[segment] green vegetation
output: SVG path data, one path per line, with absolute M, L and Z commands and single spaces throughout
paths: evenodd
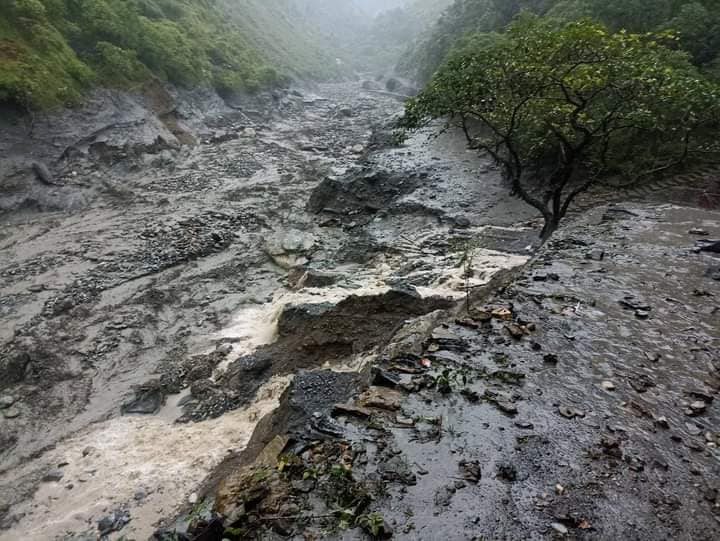
M 639 34 L 611 30 L 587 19 L 562 25 L 527 14 L 516 19 L 503 34 L 487 39 L 470 40 L 454 50 L 417 99 L 408 102 L 404 126 L 410 130 L 425 124 L 428 119 L 447 118 L 463 130 L 472 148 L 492 156 L 511 183 L 513 191 L 542 213 L 545 220 L 544 238 L 555 230 L 575 197 L 600 179 L 621 178 L 631 181 L 672 168 L 695 154 L 713 152 L 720 130 L 720 88 L 700 74 L 687 53 L 677 50 L 678 37 L 671 33 Z
M 27 108 L 44 108 L 77 101 L 85 90 L 95 85 L 128 86 L 156 77 L 180 86 L 209 85 L 223 93 L 250 91 L 284 82 L 292 75 L 328 78 L 337 74 L 339 69 L 333 58 L 325 52 L 311 23 L 291 16 L 292 1 L 270 2 L 258 0 L 6 0 L 9 5 L 0 12 L 0 101 L 12 102 Z
M 713 76 L 720 77 L 720 1 L 716 0 L 456 0 L 424 37 L 410 48 L 400 63 L 399 70 L 415 77 L 422 82 L 427 82 L 452 49 L 477 34 L 500 32 L 523 10 L 539 15 L 558 24 L 589 17 L 604 24 L 612 31 L 624 29 L 630 32 L 659 32 L 671 29 L 677 32 L 679 37 L 678 45 L 690 53 L 694 63 Z

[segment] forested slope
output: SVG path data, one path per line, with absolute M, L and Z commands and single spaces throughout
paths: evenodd
M 106 86 L 130 85 L 154 76 L 180 86 L 211 85 L 222 92 L 251 90 L 281 82 L 291 75 L 325 78 L 335 75 L 340 69 L 319 28 L 304 15 L 304 0 L 4 0 L 0 16 L 0 101 L 13 102 L 29 108 L 44 108 L 78 100 L 83 91 L 95 85 Z M 341 0 L 340 4 L 353 4 L 350 0 Z
M 680 46 L 689 52 L 696 64 L 702 67 L 705 72 L 717 77 L 720 73 L 718 58 L 720 50 L 720 0 L 456 0 L 427 34 L 406 52 L 399 66 L 400 71 L 413 76 L 422 82 L 427 81 L 444 59 L 451 48 L 474 35 L 501 31 L 520 11 L 525 10 L 554 19 L 561 22 L 589 17 L 608 26 L 612 30 L 625 29 L 632 32 L 642 32 L 672 29 L 678 32 Z

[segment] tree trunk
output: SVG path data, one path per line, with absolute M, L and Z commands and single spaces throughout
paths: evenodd
M 540 236 L 542 243 L 546 242 L 558 228 L 562 217 L 557 214 L 552 213 L 544 214 L 544 225 L 542 230 Z

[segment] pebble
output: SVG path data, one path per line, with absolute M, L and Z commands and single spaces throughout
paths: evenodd
M 54 469 L 49 471 L 43 476 L 42 481 L 47 483 L 54 482 L 59 482 L 64 476 L 64 472 L 58 469 Z
M 602 381 L 601 386 L 604 390 L 611 391 L 615 390 L 616 388 L 615 384 L 609 381 Z
M 6 409 L 11 407 L 15 402 L 16 401 L 14 397 L 9 395 L 2 395 L 4 396 L 0 396 L 0 409 Z
M 568 533 L 568 528 L 563 525 L 564 524 L 558 523 L 554 523 L 550 525 L 554 530 L 562 535 L 567 535 Z
M 3 410 L 3 414 L 6 419 L 14 419 L 20 416 L 20 412 L 17 408 L 13 407 L 10 407 L 10 408 Z

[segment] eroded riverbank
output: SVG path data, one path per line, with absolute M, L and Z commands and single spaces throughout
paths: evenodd
M 104 527 L 141 540 L 191 498 L 201 480 L 229 456 L 240 453 L 251 437 L 256 423 L 279 403 L 288 382 L 300 369 L 335 368 L 341 375 L 358 371 L 409 317 L 452 306 L 466 288 L 487 282 L 496 272 L 522 263 L 534 238 L 532 229 L 516 225 L 533 217 L 521 203 L 508 197 L 497 172 L 450 137 L 431 141 L 422 133 L 405 147 L 368 155 L 374 124 L 385 122 L 402 108 L 396 98 L 362 91 L 360 84 L 346 84 L 287 94 L 256 109 L 218 110 L 202 122 L 188 119 L 180 132 L 193 135 L 197 145 L 146 147 L 139 153 L 113 146 L 117 133 L 101 129 L 102 141 L 86 141 L 87 150 L 62 162 L 61 187 L 38 184 L 22 193 L 18 174 L 11 175 L 11 192 L 46 209 L 39 213 L 30 205 L 3 217 L 2 347 L 3 393 L 14 400 L 2 416 L 2 510 L 3 538 L 45 539 L 98 536 Z M 328 175 L 349 184 L 357 196 L 346 209 L 307 207 L 313 191 L 336 198 L 319 184 Z M 477 274 L 465 280 L 462 261 L 478 234 L 485 246 L 472 249 Z M 481 189 L 476 182 L 478 174 L 487 180 Z M 309 273 L 288 270 L 302 264 Z

